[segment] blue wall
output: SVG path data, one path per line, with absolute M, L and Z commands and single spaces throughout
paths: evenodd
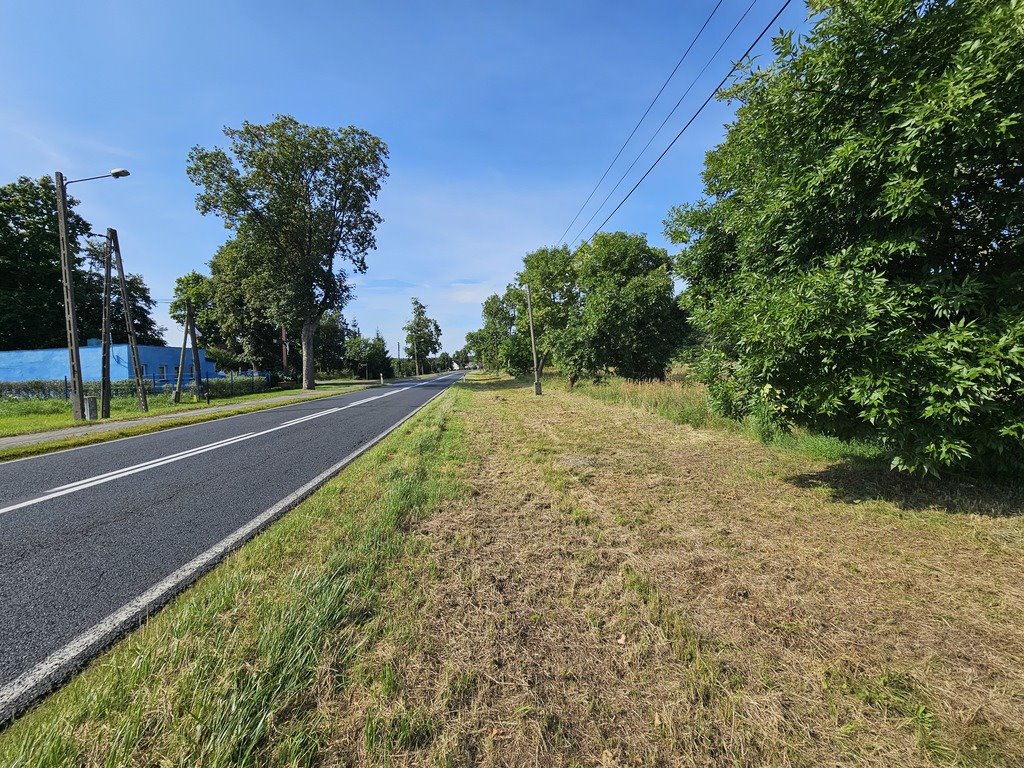
M 38 350 L 0 351 L 0 381 L 61 380 L 70 375 L 67 350 L 63 348 Z M 174 382 L 179 359 L 180 348 L 139 345 L 139 356 L 145 378 L 150 380 Z M 102 351 L 97 340 L 89 340 L 89 345 L 80 348 L 83 381 L 100 381 L 102 369 Z M 130 354 L 128 344 L 111 345 L 111 379 L 115 381 L 131 379 L 135 376 L 130 363 Z M 215 363 L 206 359 L 204 350 L 199 350 L 201 376 L 213 378 L 217 376 Z M 191 349 L 186 353 L 185 380 L 190 382 L 192 365 Z

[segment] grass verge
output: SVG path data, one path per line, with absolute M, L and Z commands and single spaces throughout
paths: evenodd
M 23 435 L 83 425 L 73 420 L 69 401 L 57 399 L 48 400 L 0 398 L 0 437 Z M 213 398 L 209 405 L 204 401 L 194 401 L 189 393 L 184 393 L 182 402 L 175 404 L 170 393 L 150 394 L 148 398 L 149 411 L 142 412 L 135 397 L 114 397 L 111 402 L 111 418 L 116 419 L 135 419 L 166 415 L 179 412 L 186 413 L 214 407 L 258 401 L 292 394 L 299 395 L 300 390 L 273 390 Z M 319 383 L 319 387 L 329 386 L 331 392 L 344 391 L 351 387 L 369 386 L 375 383 L 345 382 L 341 384 L 329 383 Z M 322 393 L 310 397 L 327 396 Z
M 368 631 L 381 614 L 385 574 L 409 549 L 408 527 L 419 515 L 464 492 L 455 469 L 463 455 L 457 397 L 447 396 L 422 412 L 243 549 L 233 555 L 64 688 L 0 734 L 0 765 L 37 766 L 158 764 L 191 766 L 308 765 L 330 745 L 335 696 L 346 687 L 354 658 L 370 638 Z M 412 715 L 400 724 L 388 720 L 378 729 L 383 744 L 417 742 L 430 727 Z
M 738 432 L 757 438 L 768 444 L 795 451 L 814 458 L 830 460 L 858 460 L 872 462 L 882 460 L 882 452 L 878 446 L 865 441 L 847 441 L 798 429 L 786 434 L 764 433 L 754 419 L 741 423 L 716 414 L 711 406 L 706 389 L 701 383 L 683 378 L 657 382 L 633 382 L 612 376 L 597 383 L 584 381 L 576 384 L 573 391 L 607 403 L 620 403 L 650 411 L 678 424 L 683 424 L 696 428 L 709 428 Z M 562 377 L 552 377 L 550 382 L 546 379 L 544 383 L 558 389 L 567 389 L 566 382 Z
M 43 440 L 29 444 L 0 449 L 0 461 L 4 461 L 31 456 L 123 438 L 146 434 L 176 427 L 185 426 L 307 401 L 360 390 L 364 386 L 352 386 L 295 398 L 285 402 L 257 403 L 249 406 L 211 412 L 193 410 L 179 418 L 170 418 L 166 416 L 153 421 L 112 429 L 50 440 Z

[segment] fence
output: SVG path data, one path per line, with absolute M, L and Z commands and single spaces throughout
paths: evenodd
M 201 380 L 203 393 L 209 393 L 212 398 L 226 397 L 267 391 L 271 385 L 271 373 L 256 372 L 252 374 L 237 375 L 233 373 L 214 378 L 207 377 Z M 66 376 L 63 380 L 35 380 L 11 382 L 0 380 L 0 397 L 19 399 L 70 399 L 70 383 Z M 143 379 L 147 394 L 172 393 L 176 384 L 175 379 L 161 378 L 154 374 Z M 111 381 L 111 397 L 134 397 L 136 393 L 135 379 Z M 85 381 L 83 385 L 84 395 L 100 397 L 100 381 Z M 193 389 L 192 381 L 184 376 L 183 387 L 186 391 Z

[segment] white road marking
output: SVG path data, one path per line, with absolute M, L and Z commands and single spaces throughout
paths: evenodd
M 131 466 L 105 473 L 51 489 L 43 495 L 1 508 L 1 515 L 136 474 L 256 438 L 318 418 L 381 399 L 435 381 L 440 381 L 451 376 L 446 376 L 391 390 L 380 395 L 362 399 L 346 405 L 329 409 L 295 419 L 259 432 L 251 432 Z
M 16 679 L 0 688 L 0 725 L 11 720 L 36 699 L 63 682 L 93 655 L 133 628 L 212 567 L 226 555 L 249 540 L 265 527 L 297 504 L 327 480 L 391 433 L 445 391 L 446 387 L 343 459 L 219 542 L 78 636 Z M 439 381 L 457 374 L 450 374 L 430 381 Z

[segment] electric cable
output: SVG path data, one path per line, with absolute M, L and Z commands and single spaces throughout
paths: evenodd
M 557 242 L 562 242 L 565 236 L 576 222 L 594 195 L 633 137 L 688 55 L 721 5 L 724 0 L 719 0 L 705 21 L 676 64 L 674 68 L 644 112 L 642 116 L 605 170 L 601 177 L 560 237 Z
M 666 148 L 596 230 L 594 234 L 600 231 L 629 198 L 671 149 L 677 141 L 718 93 L 736 70 L 741 62 L 745 60 L 792 1 L 786 0 L 769 23 L 765 27 L 739 60 L 735 62 L 730 70 L 715 89 L 676 135 Z
M 605 206 L 619 187 L 636 165 L 689 94 L 693 88 L 699 81 L 737 30 L 754 6 L 758 0 L 751 0 L 751 2 L 713 53 L 707 60 L 701 70 L 691 82 L 671 110 L 641 150 L 620 177 L 601 203 L 573 239 L 574 244 L 589 227 L 591 223 Z

